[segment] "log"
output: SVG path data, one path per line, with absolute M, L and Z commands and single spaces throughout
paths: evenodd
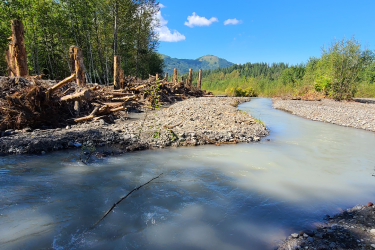
M 12 34 L 11 41 L 9 44 L 9 49 L 6 53 L 6 58 L 8 66 L 8 71 L 11 76 L 22 77 L 27 77 L 28 75 L 27 55 L 24 38 L 24 28 L 22 22 L 19 20 L 11 20 L 11 26 Z
M 107 93 L 114 96 L 130 96 L 134 94 L 130 93 L 125 93 L 113 92 L 109 92 L 111 93 Z
M 174 73 L 173 80 L 176 84 L 178 80 L 177 79 L 177 68 L 174 68 Z
M 75 72 L 76 77 L 77 81 L 77 85 L 81 87 L 85 87 L 86 86 L 85 69 L 83 61 L 83 57 L 82 50 L 79 48 L 75 46 L 71 46 L 69 49 L 70 59 L 71 64 L 72 64 L 74 60 L 74 68 L 72 65 L 72 72 Z
M 10 76 L 14 76 L 16 75 L 16 71 L 15 62 L 13 55 L 14 55 L 13 46 L 13 42 L 11 42 L 10 41 L 8 50 L 6 52 L 6 58 L 8 74 Z
M 125 107 L 120 107 L 116 108 L 110 109 L 110 112 L 116 112 L 125 110 Z
M 197 86 L 198 89 L 201 90 L 201 86 L 202 76 L 202 69 L 200 69 L 199 72 Z
M 159 78 L 159 74 L 157 72 L 156 74 L 156 81 L 161 80 Z
M 86 100 L 90 98 L 90 92 L 87 90 L 83 90 L 83 91 L 69 95 L 65 96 L 61 98 L 61 101 L 65 101 L 69 102 L 74 101 L 79 101 Z
M 76 113 L 76 117 L 79 117 L 80 111 L 80 101 L 75 101 L 74 104 L 74 109 Z
M 60 88 L 73 81 L 76 79 L 76 75 L 74 74 L 66 78 L 57 84 L 52 87 L 48 90 L 51 93 L 53 93 Z
M 104 103 L 104 105 L 106 105 L 112 108 L 117 108 L 115 107 L 123 106 L 123 102 L 118 102 L 116 103 Z
M 144 88 L 147 87 L 147 84 L 146 84 L 139 86 L 134 89 L 135 90 L 139 90 Z
M 121 87 L 120 71 L 121 69 L 121 60 L 120 56 L 114 56 L 114 88 L 116 89 L 120 89 Z
M 188 84 L 191 86 L 192 85 L 193 69 L 190 68 L 189 71 Z
M 100 107 L 95 107 L 91 114 L 85 117 L 75 119 L 74 121 L 77 122 L 82 122 L 86 121 L 91 120 L 95 117 L 96 113 L 98 112 Z
M 112 101 L 127 101 L 131 99 L 135 99 L 136 98 L 135 94 L 134 96 L 131 96 L 119 98 L 113 98 Z
M 164 81 L 168 81 L 168 73 L 165 73 Z
M 76 45 L 75 47 L 74 45 L 69 47 L 69 60 L 71 72 L 71 74 L 75 74 L 76 70 L 75 69 L 75 51 Z

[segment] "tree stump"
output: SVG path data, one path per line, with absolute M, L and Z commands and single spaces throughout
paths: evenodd
M 85 87 L 86 85 L 85 69 L 83 59 L 83 54 L 81 49 L 75 46 L 71 46 L 69 49 L 69 53 L 70 59 L 71 68 L 72 72 L 71 73 L 76 75 L 77 83 L 77 85 L 81 87 Z
M 24 39 L 24 30 L 22 22 L 18 20 L 11 20 L 11 26 L 12 34 L 11 41 L 9 44 L 9 49 L 6 53 L 6 58 L 8 66 L 8 71 L 10 76 L 17 76 L 24 77 L 28 76 L 27 55 Z
M 202 69 L 200 69 L 199 72 L 197 86 L 198 89 L 201 89 L 202 73 Z
M 174 76 L 173 80 L 174 78 L 174 83 L 177 83 L 178 79 L 177 81 L 177 68 L 174 68 L 174 74 L 173 78 Z
M 114 89 L 120 89 L 121 87 L 121 83 L 120 85 L 121 79 L 121 75 L 120 77 L 121 71 L 121 60 L 120 56 L 114 56 Z
M 191 86 L 192 85 L 193 69 L 190 68 L 189 71 L 188 84 Z

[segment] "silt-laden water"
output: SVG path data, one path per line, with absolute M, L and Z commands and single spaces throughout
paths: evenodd
M 0 158 L 0 249 L 247 249 L 273 249 L 278 242 L 293 232 L 312 227 L 327 214 L 332 214 L 355 205 L 375 200 L 375 153 L 375 133 L 307 120 L 273 109 L 271 99 L 257 98 L 238 107 L 263 121 L 271 131 L 270 136 L 258 143 L 220 146 L 206 146 L 137 152 L 95 161 L 87 166 L 77 161 L 78 151 L 65 151 L 43 156 L 12 156 Z M 134 188 L 148 181 L 163 172 L 162 177 L 136 192 L 121 203 L 95 228 L 89 229 L 115 202 Z

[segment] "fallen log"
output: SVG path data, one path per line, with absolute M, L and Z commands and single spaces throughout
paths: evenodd
M 87 90 L 83 90 L 83 91 L 69 95 L 65 96 L 61 98 L 61 101 L 68 101 L 66 102 L 79 101 L 86 100 L 90 98 L 90 92 Z
M 114 112 L 123 111 L 126 109 L 123 107 L 120 107 L 116 108 L 110 109 L 110 112 Z
M 147 87 L 147 84 L 146 84 L 139 86 L 133 89 L 135 90 L 139 90 L 143 88 Z
M 120 106 L 123 106 L 123 102 L 118 102 L 116 103 L 103 103 L 103 104 L 108 106 L 112 108 L 116 108 Z
M 75 91 L 75 88 L 70 88 L 72 87 L 69 88 L 65 91 L 64 92 L 62 95 L 63 96 L 65 96 L 68 92 L 73 91 Z
M 75 119 L 74 121 L 78 123 L 78 122 L 82 122 L 86 121 L 91 120 L 95 117 L 96 113 L 99 111 L 100 107 L 95 107 L 91 114 L 85 117 Z
M 112 98 L 112 101 L 127 101 L 131 99 L 134 99 L 138 96 L 132 95 L 134 96 L 130 96 L 119 98 Z
M 51 94 L 53 93 L 60 88 L 73 81 L 76 79 L 76 75 L 74 74 L 72 74 L 72 75 L 66 78 L 57 84 L 52 87 L 48 90 Z

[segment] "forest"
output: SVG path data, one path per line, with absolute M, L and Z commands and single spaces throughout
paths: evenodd
M 203 70 L 202 88 L 212 91 L 216 94 L 225 94 L 231 96 L 259 96 L 304 95 L 310 93 L 320 93 L 325 96 L 330 97 L 337 100 L 348 99 L 355 97 L 375 97 L 375 52 L 368 49 L 363 49 L 360 43 L 353 36 L 352 38 L 333 41 L 329 48 L 322 48 L 321 58 L 311 57 L 306 64 L 290 65 L 286 63 L 275 63 L 271 64 L 263 63 L 256 63 L 236 64 L 229 67 L 212 70 Z M 194 79 L 198 78 L 198 72 L 194 72 Z
M 46 79 L 55 79 L 60 80 L 70 75 L 70 67 L 68 57 L 68 50 L 72 44 L 82 49 L 86 71 L 86 77 L 88 81 L 103 84 L 113 82 L 113 59 L 115 55 L 122 57 L 121 66 L 125 74 L 144 78 L 151 74 L 162 72 L 163 60 L 157 52 L 159 43 L 155 29 L 159 24 L 155 14 L 159 11 L 159 4 L 154 0 L 62 0 L 58 1 L 52 0 L 9 0 L 0 2 L 0 49 L 2 56 L 0 56 L 0 75 L 7 75 L 7 64 L 5 58 L 5 52 L 8 47 L 9 39 L 11 35 L 11 19 L 17 19 L 22 21 L 24 27 L 28 66 L 30 74 L 41 75 Z

